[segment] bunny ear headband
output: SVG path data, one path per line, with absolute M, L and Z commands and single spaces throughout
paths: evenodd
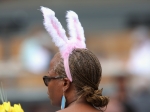
M 75 12 L 71 11 L 67 11 L 67 16 L 66 14 L 67 22 L 68 25 L 67 25 L 69 32 L 69 36 L 70 34 L 69 40 L 67 37 L 64 29 L 61 24 L 55 16 L 55 12 L 50 9 L 45 7 L 41 7 L 41 10 L 43 14 L 44 18 L 44 25 L 46 29 L 51 36 L 53 41 L 58 48 L 59 48 L 61 55 L 64 60 L 64 66 L 66 74 L 70 81 L 72 82 L 72 79 L 70 71 L 69 64 L 68 59 L 69 61 L 69 55 L 72 53 L 73 49 L 78 48 L 86 48 L 84 33 L 83 27 L 82 27 L 80 22 L 78 18 L 78 16 Z

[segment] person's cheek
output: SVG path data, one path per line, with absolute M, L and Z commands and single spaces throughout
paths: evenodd
M 48 95 L 50 99 L 52 98 L 52 94 L 51 91 L 53 91 L 51 87 L 50 86 L 49 84 L 48 86 Z

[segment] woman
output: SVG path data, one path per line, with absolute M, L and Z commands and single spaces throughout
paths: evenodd
M 41 7 L 41 11 L 43 12 L 44 20 L 44 24 L 46 28 L 46 29 L 50 34 L 52 38 L 55 43 L 59 48 L 60 52 L 56 54 L 50 63 L 50 70 L 48 76 L 44 76 L 43 79 L 46 86 L 48 86 L 48 93 L 49 97 L 51 100 L 51 104 L 54 105 L 61 106 L 61 110 L 57 111 L 60 112 L 98 112 L 102 111 L 101 107 L 106 107 L 109 101 L 108 97 L 102 96 L 102 89 L 98 91 L 98 87 L 101 79 L 101 74 L 102 70 L 99 61 L 95 55 L 90 51 L 86 49 L 85 40 L 83 32 L 84 32 L 82 27 L 78 19 L 78 18 L 77 14 L 72 11 L 68 12 L 66 18 L 67 16 L 68 27 L 70 36 L 71 36 L 69 40 L 67 38 L 65 34 L 65 32 L 60 23 L 55 16 L 55 13 L 51 10 L 47 8 L 43 7 Z

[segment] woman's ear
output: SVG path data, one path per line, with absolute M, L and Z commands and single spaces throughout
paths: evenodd
M 63 81 L 63 91 L 66 91 L 70 88 L 71 84 L 70 80 L 68 78 L 64 78 Z

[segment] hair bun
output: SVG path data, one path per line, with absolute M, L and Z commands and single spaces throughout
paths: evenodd
M 88 102 L 97 107 L 102 107 L 107 106 L 108 102 L 109 102 L 109 98 L 105 96 L 102 96 L 102 90 L 104 89 L 99 90 L 95 90 L 91 87 L 84 86 L 83 88 L 84 94 L 83 94 L 86 98 L 87 102 Z

